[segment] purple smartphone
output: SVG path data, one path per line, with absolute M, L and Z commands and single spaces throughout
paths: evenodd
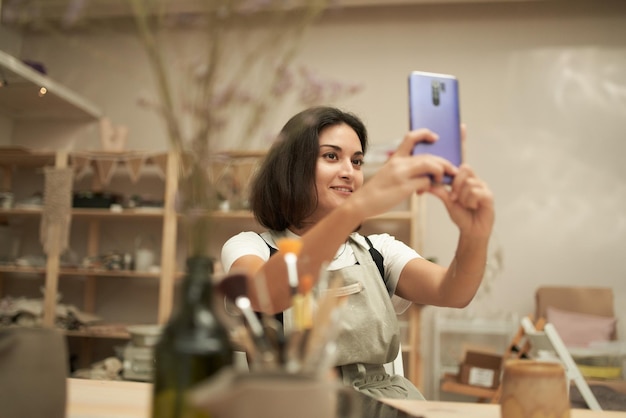
M 450 75 L 413 71 L 409 76 L 409 97 L 410 129 L 427 128 L 439 135 L 439 140 L 434 143 L 418 143 L 413 150 L 413 154 L 433 154 L 445 158 L 458 167 L 462 161 L 458 81 L 455 77 Z M 445 176 L 444 183 L 450 184 L 453 179 L 449 176 Z

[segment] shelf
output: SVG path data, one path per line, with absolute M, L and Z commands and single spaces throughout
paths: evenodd
M 42 212 L 41 208 L 26 209 L 24 208 L 14 208 L 12 209 L 0 209 L 0 217 L 3 216 L 40 216 Z
M 123 209 L 120 211 L 114 211 L 104 208 L 72 208 L 72 216 L 83 217 L 115 218 L 122 218 L 126 217 L 133 218 L 162 218 L 164 214 L 164 210 L 160 208 L 140 209 L 142 208 L 128 209 Z
M 100 331 L 96 331 L 82 330 L 78 331 L 68 330 L 63 330 L 63 333 L 67 336 L 73 337 L 90 338 L 115 339 L 130 339 L 130 334 L 125 331 L 105 331 L 107 332 Z
M 127 270 L 100 270 L 90 269 L 68 268 L 61 268 L 58 274 L 65 276 L 81 276 L 114 277 L 141 278 L 152 278 L 156 279 L 160 278 L 160 272 L 155 273 L 147 272 L 142 272 Z
M 45 267 L 26 267 L 10 265 L 0 265 L 0 273 L 8 273 L 31 274 L 45 274 Z
M 220 219 L 237 220 L 235 221 L 244 220 L 251 220 L 255 218 L 250 211 L 246 210 L 234 210 L 232 211 L 217 211 L 207 212 L 204 216 L 209 216 L 215 219 Z M 178 216 L 183 217 L 184 215 L 179 213 Z
M 8 147 L 4 146 L 0 148 L 0 166 L 16 166 L 34 168 L 48 166 L 52 166 L 55 164 L 56 154 L 55 152 L 42 152 L 28 149 L 23 147 L 14 146 Z M 0 110 L 2 106 L 2 88 L 0 88 Z
M 5 52 L 0 50 L 0 68 L 3 69 L 2 74 L 7 84 L 0 88 L 0 110 L 4 115 L 14 119 L 32 120 L 36 119 L 93 121 L 102 117 L 102 111 L 95 105 L 71 90 L 28 66 L 18 59 Z M 42 87 L 48 90 L 44 95 L 39 94 Z
M 158 279 L 161 277 L 161 273 L 144 272 L 125 270 L 101 270 L 74 268 L 59 268 L 59 275 L 64 276 L 80 276 L 105 277 L 145 278 Z M 0 265 L 0 273 L 29 274 L 45 274 L 46 271 L 45 267 L 31 267 L 8 265 Z M 181 272 L 182 273 L 176 273 L 175 278 L 180 278 L 185 274 Z
M 102 329 L 102 327 L 106 328 L 107 326 L 98 325 L 95 330 L 68 330 L 57 328 L 62 333 L 67 336 L 74 337 L 112 339 L 123 339 L 127 340 L 130 339 L 130 335 L 127 331 L 123 331 L 118 329 L 110 330 L 98 330 L 98 328 Z M 0 330 L 8 328 L 5 326 L 0 326 Z M 15 325 L 10 326 L 15 328 Z
M 78 217 L 109 218 L 163 218 L 163 209 L 152 209 L 148 210 L 136 209 L 124 209 L 118 212 L 109 209 L 85 208 L 74 208 L 72 211 L 72 215 Z M 41 215 L 43 209 L 39 208 L 24 208 L 0 209 L 0 216 L 18 216 Z

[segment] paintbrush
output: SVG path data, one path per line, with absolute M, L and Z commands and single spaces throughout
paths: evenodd
M 223 278 L 218 284 L 218 288 L 227 298 L 231 300 L 242 313 L 247 323 L 262 365 L 276 364 L 276 355 L 266 338 L 262 324 L 252 309 L 250 300 L 247 296 L 247 286 L 248 276 L 240 273 L 233 273 Z
M 299 293 L 293 297 L 293 329 L 289 336 L 286 349 L 286 366 L 288 371 L 292 372 L 296 372 L 301 368 L 304 356 L 304 352 L 309 334 L 313 324 L 313 301 L 312 294 L 313 278 L 309 275 L 304 275 L 299 282 Z
M 299 239 L 289 238 L 282 238 L 276 241 L 279 250 L 283 255 L 287 268 L 289 284 L 292 292 L 292 296 L 298 294 L 298 282 L 297 261 L 302 245 L 301 241 Z

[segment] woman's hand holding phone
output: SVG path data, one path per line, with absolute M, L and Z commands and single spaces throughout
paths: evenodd
M 462 162 L 462 156 L 459 102 L 459 92 L 457 79 L 451 75 L 414 71 L 409 76 L 409 102 L 410 126 L 411 130 L 426 128 L 434 132 L 439 136 L 439 140 L 433 143 L 421 142 L 414 146 L 413 155 L 424 154 L 432 154 L 446 159 L 458 167 Z M 452 184 L 452 177 L 446 175 L 442 181 L 447 184 Z

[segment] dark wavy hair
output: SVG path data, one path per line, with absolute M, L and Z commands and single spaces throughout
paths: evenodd
M 314 212 L 318 204 L 317 191 L 315 181 L 317 160 L 319 153 L 319 136 L 325 128 L 341 124 L 349 125 L 358 135 L 364 154 L 367 148 L 367 131 L 362 121 L 355 115 L 336 108 L 323 106 L 309 108 L 293 116 L 283 127 L 277 139 L 269 151 L 251 184 L 250 195 L 250 205 L 256 219 L 262 226 L 272 230 L 282 231 L 290 226 L 301 228 L 304 220 Z

